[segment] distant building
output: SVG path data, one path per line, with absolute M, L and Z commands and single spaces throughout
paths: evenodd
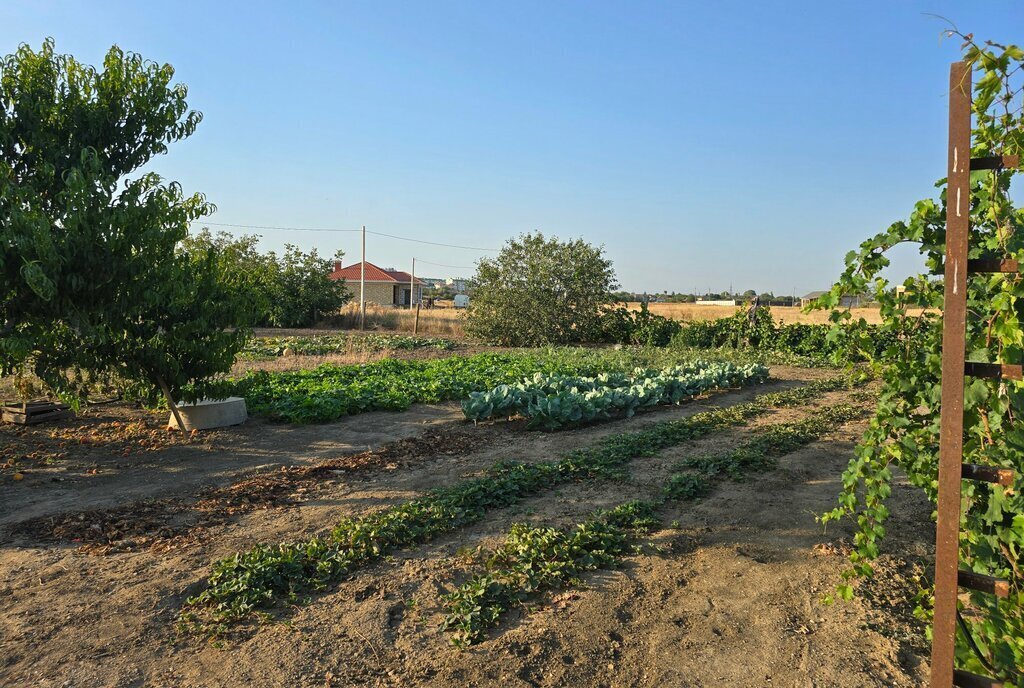
M 425 277 L 423 280 L 425 286 L 429 289 L 440 289 L 447 288 L 452 290 L 457 294 L 465 293 L 467 289 L 467 280 L 462 278 L 431 278 Z
M 416 277 L 414 285 L 412 276 L 408 273 L 391 268 L 383 269 L 366 261 L 365 268 L 365 302 L 388 306 L 407 306 L 411 304 L 422 303 L 424 281 Z M 343 268 L 340 262 L 335 262 L 334 269 L 329 276 L 333 280 L 344 279 L 350 292 L 358 299 L 361 270 L 361 262 Z
M 839 308 L 852 308 L 864 306 L 870 303 L 871 299 L 864 295 L 846 295 L 840 298 Z M 820 297 L 828 293 L 827 291 L 813 291 L 799 298 L 801 307 L 805 307 Z

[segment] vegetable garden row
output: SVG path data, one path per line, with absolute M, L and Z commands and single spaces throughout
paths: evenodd
M 536 374 L 516 385 L 502 384 L 487 392 L 473 392 L 462 404 L 466 417 L 474 421 L 504 416 L 526 416 L 530 421 L 530 427 L 555 429 L 577 422 L 588 422 L 621 414 L 630 418 L 638 409 L 659 405 L 676 404 L 711 390 L 762 382 L 768 378 L 768 368 L 757 364 L 741 366 L 731 363 L 692 362 L 688 364 L 662 370 L 637 369 L 630 374 L 618 373 L 604 373 L 596 377 Z
M 764 366 L 727 363 L 695 363 L 658 370 L 633 370 L 638 362 L 652 361 L 649 353 L 552 349 L 529 352 L 456 356 L 430 360 L 406 360 L 388 359 L 364 365 L 323 365 L 311 370 L 281 372 L 253 371 L 240 378 L 220 381 L 217 392 L 220 396 L 243 395 L 251 412 L 294 423 L 328 422 L 347 415 L 376 410 L 403 410 L 414 404 L 467 399 L 466 416 L 475 420 L 498 415 L 522 414 L 536 418 L 536 424 L 549 427 L 610 416 L 613 412 L 633 413 L 637 408 L 662 403 L 673 403 L 710 390 L 765 380 L 768 371 Z M 676 360 L 664 354 L 656 358 Z M 474 393 L 486 393 L 482 401 Z
M 367 334 L 331 334 L 296 336 L 264 337 L 254 337 L 240 352 L 238 358 L 244 360 L 266 360 L 276 358 L 286 354 L 316 356 L 362 352 L 406 351 L 426 348 L 446 351 L 455 348 L 455 343 L 450 339 L 393 334 L 365 333 Z
M 685 418 L 653 423 L 638 431 L 616 433 L 550 461 L 498 463 L 481 476 L 467 479 L 362 517 L 342 519 L 328 534 L 293 543 L 260 545 L 217 562 L 203 590 L 188 600 L 180 616 L 182 629 L 210 635 L 225 634 L 240 623 L 270 620 L 268 614 L 311 599 L 312 594 L 330 589 L 339 580 L 398 549 L 416 546 L 475 523 L 495 511 L 572 482 L 603 480 L 615 482 L 629 481 L 631 462 L 718 431 L 740 426 L 782 408 L 807 406 L 830 392 L 852 388 L 848 378 L 831 378 L 791 390 L 758 395 L 752 401 L 693 414 Z M 841 405 L 822 408 L 802 421 L 771 424 L 734 449 L 709 456 L 690 457 L 675 465 L 671 476 L 651 499 L 625 503 L 607 512 L 594 514 L 569 530 L 514 526 L 501 546 L 482 562 L 480 570 L 453 587 L 446 599 L 447 626 L 454 644 L 465 645 L 480 641 L 507 609 L 555 587 L 573 586 L 584 571 L 612 566 L 632 551 L 638 535 L 659 525 L 662 507 L 668 503 L 695 499 L 707 493 L 718 479 L 740 479 L 773 466 L 774 458 L 804 445 L 863 414 L 863 408 Z

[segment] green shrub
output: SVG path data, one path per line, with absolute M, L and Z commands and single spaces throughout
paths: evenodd
M 695 321 L 685 324 L 671 342 L 677 348 L 688 347 L 705 349 L 730 348 L 750 348 L 824 359 L 828 358 L 855 361 L 864 360 L 865 353 L 876 356 L 897 345 L 914 346 L 920 337 L 912 342 L 895 336 L 891 330 L 872 325 L 865 325 L 854 333 L 854 328 L 837 327 L 827 324 L 782 323 L 773 321 L 769 307 L 758 308 L 752 320 L 745 310 L 739 309 L 733 316 L 707 321 Z
M 646 303 L 643 303 L 640 311 L 634 311 L 620 306 L 606 311 L 601 315 L 601 325 L 602 337 L 605 342 L 623 344 L 649 346 L 666 346 L 682 330 L 682 326 L 678 321 L 651 313 Z
M 601 335 L 601 310 L 612 301 L 611 292 L 617 286 L 611 263 L 605 256 L 603 248 L 593 246 L 581 240 L 563 241 L 536 233 L 509 240 L 496 257 L 482 259 L 478 264 L 472 301 L 465 317 L 465 331 L 472 337 L 485 342 L 507 346 L 531 346 L 599 341 Z

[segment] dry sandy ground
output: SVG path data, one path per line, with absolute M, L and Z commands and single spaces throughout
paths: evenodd
M 701 502 L 677 506 L 664 520 L 680 522 L 652 535 L 645 553 L 629 557 L 620 569 L 594 573 L 583 589 L 564 591 L 514 614 L 479 645 L 466 652 L 451 648 L 440 629 L 440 595 L 462 582 L 473 565 L 468 550 L 496 544 L 513 521 L 570 525 L 598 508 L 651 493 L 684 454 L 726 449 L 748 437 L 753 428 L 722 432 L 633 463 L 630 483 L 579 482 L 492 513 L 484 522 L 380 561 L 270 624 L 219 647 L 175 632 L 175 620 L 183 599 L 199 589 L 213 561 L 255 544 L 308 537 L 340 519 L 415 496 L 474 474 L 503 459 L 544 460 L 607 435 L 741 401 L 824 373 L 776 368 L 777 382 L 588 428 L 549 434 L 528 432 L 518 423 L 469 425 L 459 422 L 455 405 L 421 406 L 401 414 L 367 413 L 327 425 L 297 428 L 257 422 L 212 434 L 200 443 L 104 460 L 102 446 L 70 453 L 60 464 L 28 471 L 26 480 L 0 484 L 0 685 L 23 686 L 801 686 L 919 686 L 927 674 L 919 633 L 907 609 L 916 562 L 930 556 L 929 507 L 907 486 L 896 487 L 891 544 L 902 556 L 883 559 L 884 574 L 853 602 L 826 607 L 818 601 L 838 583 L 848 531 L 822 532 L 812 517 L 833 505 L 840 472 L 861 429 L 854 423 L 826 440 L 782 458 L 777 469 L 742 483 L 724 483 Z M 190 531 L 195 499 L 245 478 L 258 482 L 281 474 L 281 466 L 311 467 L 383 444 L 364 464 L 327 472 L 315 482 L 296 480 L 287 499 L 239 509 L 220 521 Z M 47 535 L 45 525 L 69 517 L 89 528 L 98 508 L 136 507 L 175 504 L 146 517 L 164 525 L 148 546 L 106 551 Z M 814 409 L 779 411 L 754 425 L 801 417 Z

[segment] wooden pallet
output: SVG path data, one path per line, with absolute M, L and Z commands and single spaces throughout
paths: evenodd
M 72 417 L 73 413 L 67 405 L 62 403 L 46 401 L 38 401 L 21 404 L 11 404 L 2 406 L 2 420 L 9 423 L 25 425 L 33 425 L 46 422 L 60 420 Z

